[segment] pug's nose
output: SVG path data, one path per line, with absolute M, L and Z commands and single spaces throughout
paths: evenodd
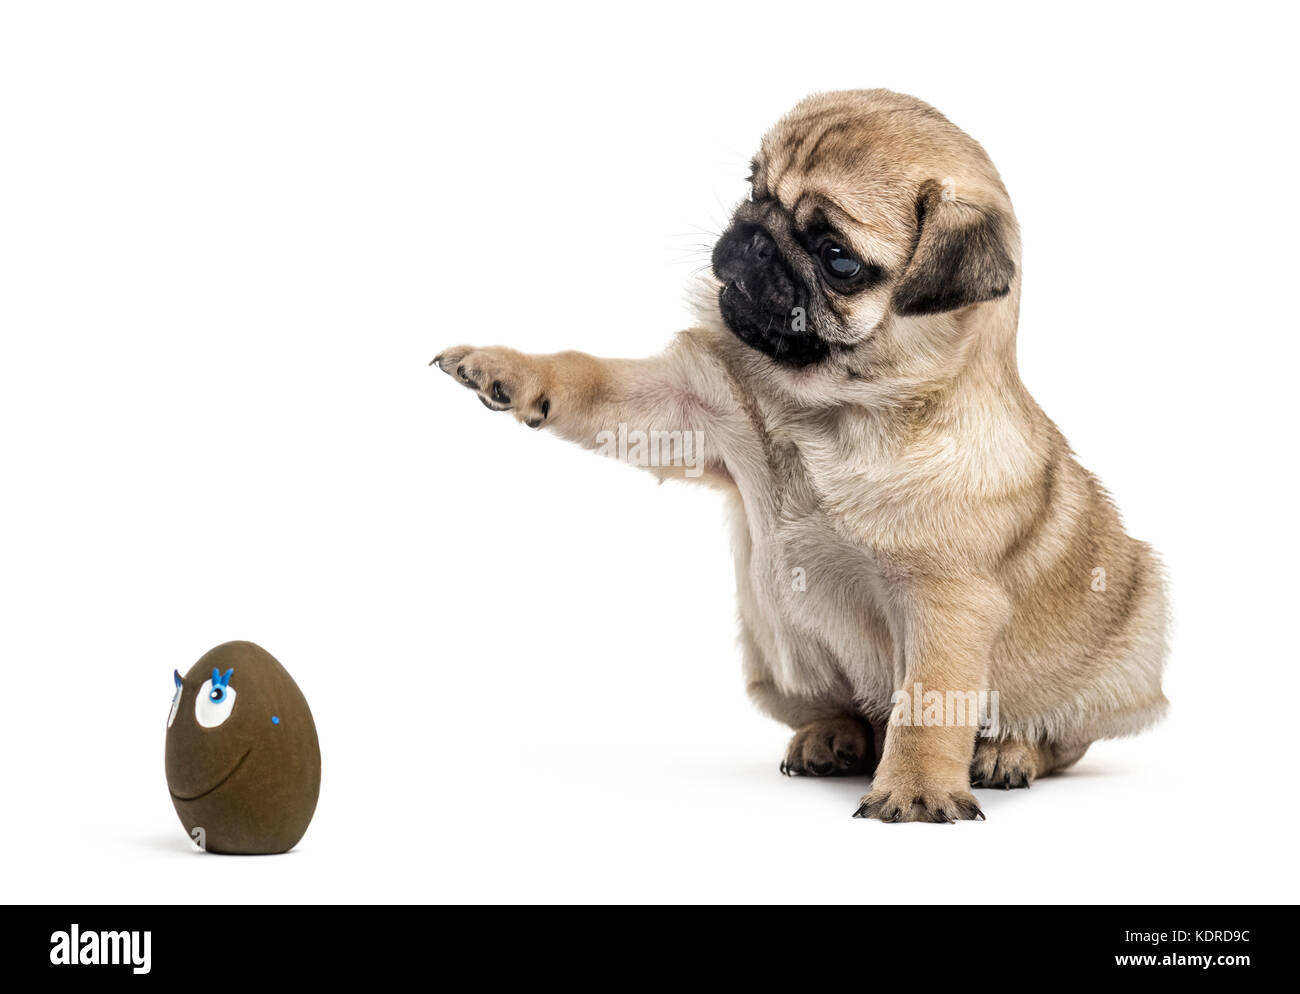
M 759 228 L 754 231 L 742 250 L 745 257 L 755 262 L 765 262 L 772 257 L 775 247 L 774 241 L 763 228 Z

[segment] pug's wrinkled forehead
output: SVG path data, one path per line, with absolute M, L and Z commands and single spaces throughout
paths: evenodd
M 789 210 L 797 223 L 806 223 L 820 212 L 840 229 L 870 239 L 885 265 L 904 261 L 917 231 L 917 202 L 937 188 L 952 199 L 1009 208 L 1006 193 L 991 162 L 981 146 L 925 102 L 881 89 L 818 94 L 798 104 L 768 132 L 751 164 L 752 198 L 758 202 L 770 200 Z

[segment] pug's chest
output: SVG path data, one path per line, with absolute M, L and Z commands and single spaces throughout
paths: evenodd
M 885 577 L 878 546 L 856 521 L 868 512 L 870 497 L 861 481 L 843 480 L 840 473 L 819 479 L 817 463 L 807 459 L 795 442 L 785 439 L 770 461 L 770 513 L 751 517 L 751 534 L 754 540 L 753 567 L 756 579 L 771 595 L 771 607 L 779 616 L 801 630 L 823 636 L 833 633 L 853 638 L 861 635 L 863 618 L 879 613 Z M 828 499 L 828 488 L 838 488 L 839 500 Z

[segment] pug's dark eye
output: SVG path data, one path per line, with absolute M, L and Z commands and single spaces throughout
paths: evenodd
M 833 242 L 826 242 L 820 250 L 820 258 L 823 266 L 828 274 L 838 279 L 849 279 L 857 275 L 862 269 L 862 264 L 844 248 Z

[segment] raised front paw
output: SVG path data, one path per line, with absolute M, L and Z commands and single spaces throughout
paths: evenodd
M 543 426 L 551 414 L 551 403 L 541 365 L 535 358 L 504 347 L 489 347 L 457 346 L 443 351 L 431 362 L 462 385 L 474 391 L 485 406 L 494 411 L 511 411 L 516 419 L 535 429 Z
M 854 718 L 845 717 L 819 720 L 799 729 L 791 740 L 780 769 L 783 774 L 820 776 L 853 774 L 868 771 L 873 758 L 872 734 L 866 723 Z
M 902 785 L 894 786 L 884 783 L 876 787 L 862 798 L 854 817 L 879 819 L 886 822 L 901 822 L 914 821 L 950 823 L 960 820 L 984 820 L 985 816 L 969 790 L 944 789 L 925 785 L 906 786 Z

